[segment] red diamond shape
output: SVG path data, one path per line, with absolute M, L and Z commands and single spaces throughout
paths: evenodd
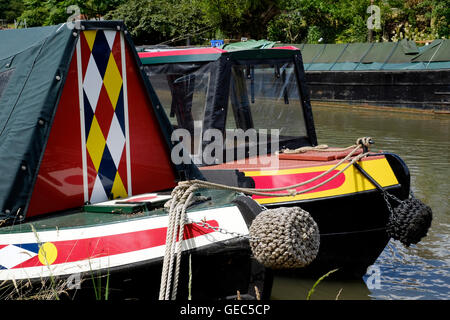
M 113 117 L 114 113 L 114 109 L 111 103 L 108 94 L 103 84 L 102 87 L 97 105 L 95 115 L 104 136 L 105 140 L 107 139 L 110 127 Z

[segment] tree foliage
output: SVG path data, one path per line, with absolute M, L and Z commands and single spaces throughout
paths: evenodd
M 4 20 L 9 23 L 11 23 L 21 15 L 24 9 L 24 6 L 23 1 L 19 0 L 0 0 L 0 19 Z
M 324 43 L 347 42 L 362 42 L 367 41 L 369 33 L 374 41 L 396 41 L 400 39 L 425 40 L 450 36 L 450 0 L 374 0 L 373 4 L 381 9 L 381 29 L 368 32 L 367 21 L 371 14 L 366 11 L 372 0 L 185 0 L 18 0 L 0 0 L 0 18 L 11 22 L 15 19 L 27 20 L 27 26 L 49 25 L 67 21 L 70 14 L 66 10 L 69 5 L 78 5 L 84 19 L 123 19 L 137 43 L 155 44 L 159 43 L 182 44 L 188 39 L 194 44 L 205 43 L 207 39 L 216 37 L 238 39 L 245 37 L 256 39 L 266 38 L 272 40 L 295 43 L 306 42 L 315 43 L 322 39 Z
M 130 31 L 136 43 L 157 44 L 167 42 L 173 44 L 179 44 L 187 38 L 193 39 L 194 42 L 202 41 L 202 35 L 207 31 L 213 30 L 208 23 L 201 9 L 202 1 L 194 0 L 130 0 L 107 14 L 104 19 L 123 20 Z

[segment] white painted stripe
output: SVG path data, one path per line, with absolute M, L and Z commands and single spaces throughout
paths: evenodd
M 18 279 L 28 279 L 51 276 L 65 275 L 111 268 L 158 258 L 162 258 L 165 252 L 165 245 L 154 247 L 115 255 L 47 266 L 0 270 L 0 280 Z M 189 213 L 188 218 L 199 222 L 203 217 L 207 220 L 218 220 L 220 228 L 230 231 L 242 234 L 248 234 L 248 229 L 242 216 L 237 207 L 227 207 L 218 209 L 200 211 Z M 204 247 L 213 243 L 230 239 L 235 236 L 227 233 L 214 232 L 183 241 L 182 246 L 183 251 L 188 249 Z M 39 233 L 39 239 L 43 242 L 49 241 L 47 237 L 51 234 L 58 237 L 58 241 L 64 240 L 67 236 L 67 232 L 71 233 L 71 230 L 60 230 L 59 232 L 53 231 Z M 165 227 L 167 223 L 167 216 L 165 217 L 157 217 L 143 220 L 155 220 L 152 228 Z M 127 229 L 131 227 L 129 223 L 121 223 L 114 227 L 114 230 L 122 230 L 123 226 Z M 136 230 L 138 226 L 142 226 L 144 221 L 138 220 L 133 223 L 132 227 Z M 105 228 L 113 227 L 110 225 Z
M 0 250 L 0 265 L 7 268 L 11 268 L 37 255 L 36 253 L 14 245 L 8 245 Z
M 0 281 L 14 279 L 29 279 L 53 276 L 69 275 L 82 272 L 89 272 L 101 269 L 109 269 L 114 267 L 118 267 L 129 264 L 142 262 L 147 260 L 162 259 L 165 252 L 165 245 L 155 247 L 98 258 L 87 259 L 79 261 L 58 264 L 46 266 L 47 265 L 26 268 L 10 269 L 0 270 Z M 228 234 L 215 233 L 201 236 L 191 239 L 189 245 L 183 240 L 182 247 L 183 251 L 193 248 L 201 248 L 216 242 L 233 238 Z M 195 242 L 194 246 L 191 245 Z
M 125 131 L 126 145 L 126 158 L 127 176 L 128 196 L 134 195 L 132 193 L 131 165 L 130 146 L 129 124 L 128 103 L 127 83 L 126 64 L 126 52 L 123 32 L 120 32 L 121 55 L 122 73 L 123 88 L 124 110 Z
M 87 162 L 86 147 L 86 134 L 85 129 L 84 108 L 82 72 L 81 46 L 81 40 L 80 42 L 81 33 L 78 39 L 76 48 L 77 54 L 77 65 L 79 100 L 80 118 L 81 140 L 82 165 L 83 174 L 83 178 L 84 200 L 85 202 L 89 201 L 88 188 Z
M 0 234 L 0 245 L 28 243 L 36 243 L 38 236 L 40 242 L 46 242 L 65 241 L 114 235 L 166 227 L 168 223 L 168 216 L 146 217 L 107 224 L 99 226 L 60 229 L 56 230 L 19 233 Z M 248 230 L 238 208 L 234 206 L 191 212 L 187 214 L 188 218 L 194 221 L 201 221 L 202 219 L 218 221 L 220 227 L 230 231 L 247 234 Z

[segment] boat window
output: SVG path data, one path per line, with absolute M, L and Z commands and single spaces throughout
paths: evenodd
M 3 93 L 6 88 L 8 82 L 13 72 L 13 69 L 11 69 L 6 71 L 0 72 L 0 100 L 1 98 Z
M 208 98 L 211 81 L 211 67 L 207 64 L 174 64 L 162 66 L 146 66 L 146 73 L 162 105 L 174 128 L 183 128 L 189 131 L 192 136 L 190 149 L 192 154 L 200 153 L 201 145 L 200 139 L 202 131 L 205 109 L 208 102 Z
M 295 72 L 294 64 L 289 62 L 276 64 L 248 64 L 241 63 L 232 67 L 228 109 L 227 112 L 226 129 L 246 129 L 253 128 L 257 130 L 267 129 L 269 133 L 271 129 L 278 129 L 280 136 L 280 148 L 284 142 L 295 140 L 299 138 L 308 137 L 301 103 L 299 97 L 299 89 Z

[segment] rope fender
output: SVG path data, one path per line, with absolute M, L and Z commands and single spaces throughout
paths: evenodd
M 278 208 L 265 210 L 255 217 L 249 229 L 250 236 L 250 247 L 255 258 L 266 267 L 274 269 L 299 268 L 303 267 L 311 263 L 316 257 L 318 253 L 320 242 L 320 236 L 317 224 L 308 212 L 298 207 L 280 207 Z
M 160 300 L 176 299 L 181 255 L 181 243 L 186 215 L 186 208 L 198 199 L 194 191 L 200 188 L 206 188 L 227 190 L 244 193 L 248 195 L 281 196 L 292 196 L 311 191 L 329 182 L 345 171 L 352 165 L 367 155 L 368 146 L 373 143 L 371 138 L 359 138 L 354 145 L 340 150 L 353 150 L 344 158 L 327 171 L 309 180 L 294 185 L 269 189 L 254 189 L 234 187 L 201 180 L 195 180 L 181 181 L 172 192 L 172 199 L 165 203 L 169 218 L 165 252 L 161 277 Z M 320 236 L 317 224 L 308 212 L 298 207 L 282 207 L 274 209 L 266 210 L 260 213 L 253 221 L 249 231 L 250 235 L 249 239 L 252 252 L 257 260 L 264 265 L 273 269 L 288 268 L 299 268 L 310 264 L 316 257 L 319 250 Z M 344 168 L 328 179 L 312 187 L 299 191 L 295 190 L 298 187 L 313 182 L 335 169 L 346 161 L 350 161 Z M 314 150 L 335 151 L 327 146 L 317 146 L 315 147 L 306 147 Z M 364 148 L 364 152 L 352 158 L 359 148 Z M 284 191 L 288 191 L 284 193 L 272 193 L 276 191 Z M 178 240 L 176 236 L 178 232 Z
M 391 211 L 386 231 L 391 238 L 398 240 L 408 248 L 411 244 L 417 244 L 422 238 L 426 236 L 432 221 L 432 212 L 431 208 L 415 197 L 412 197 L 400 202 L 400 204 Z

